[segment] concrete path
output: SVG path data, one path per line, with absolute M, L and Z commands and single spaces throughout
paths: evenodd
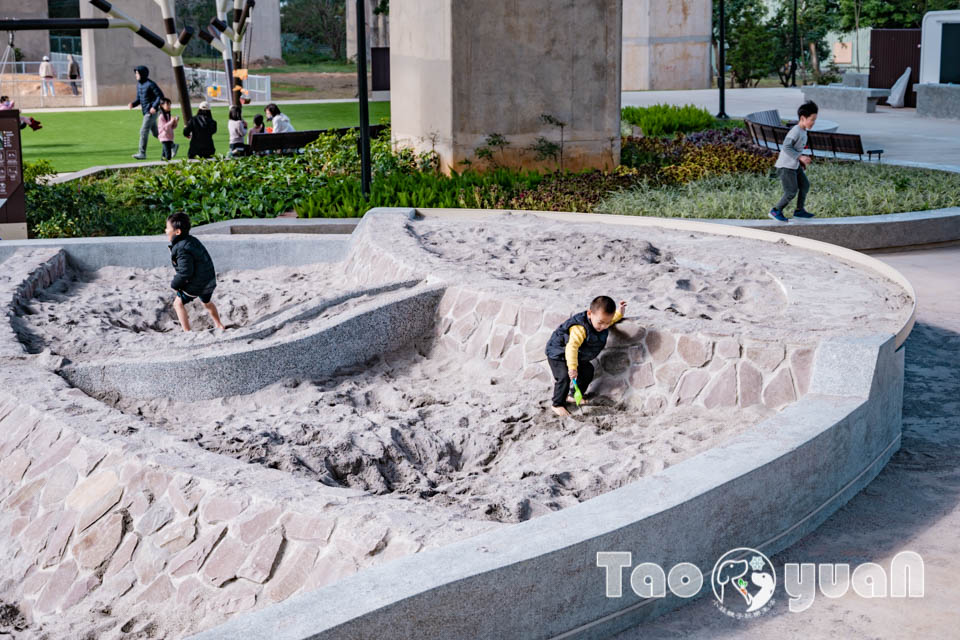
M 885 149 L 884 160 L 904 164 L 915 163 L 922 166 L 950 165 L 960 168 L 960 120 L 920 118 L 912 108 L 895 109 L 880 105 L 876 113 L 868 114 L 822 108 L 820 116 L 838 123 L 840 133 L 855 133 L 861 135 L 865 149 Z M 726 90 L 725 111 L 732 117 L 742 117 L 751 112 L 778 108 L 782 118 L 796 117 L 796 109 L 804 101 L 800 89 L 773 88 L 769 89 L 730 89 Z M 623 92 L 622 105 L 646 106 L 665 103 L 678 105 L 693 104 L 717 114 L 719 104 L 718 89 L 704 90 Z
M 960 272 L 960 247 L 876 255 L 911 279 L 919 298 L 917 325 L 905 345 L 906 357 L 902 446 L 878 477 L 864 490 L 806 539 L 772 558 L 780 581 L 773 611 L 750 622 L 728 618 L 714 607 L 712 596 L 705 597 L 645 625 L 620 633 L 615 640 L 674 638 L 693 640 L 721 638 L 752 640 L 871 639 L 916 638 L 960 638 L 960 489 L 960 298 L 957 294 L 956 274 Z M 818 594 L 815 603 L 803 613 L 790 613 L 782 586 L 783 562 L 848 563 L 876 562 L 888 570 L 894 554 L 908 550 L 918 552 L 925 561 L 925 597 L 918 599 L 864 599 L 852 592 L 834 601 Z

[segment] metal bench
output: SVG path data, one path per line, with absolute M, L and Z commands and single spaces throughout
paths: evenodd
M 359 127 L 333 129 L 297 131 L 282 133 L 257 133 L 250 136 L 249 152 L 253 154 L 265 152 L 286 153 L 294 153 L 317 139 L 323 134 L 334 133 L 341 137 L 351 131 L 359 131 Z M 388 125 L 371 125 L 370 130 L 371 137 L 377 137 Z
M 745 116 L 745 121 L 774 126 L 782 126 L 782 122 L 778 110 L 768 110 L 764 111 L 754 112 Z
M 880 149 L 864 150 L 861 137 L 857 134 L 808 131 L 808 146 L 812 156 L 816 157 L 816 151 L 831 153 L 836 158 L 838 153 L 856 154 L 862 162 L 863 153 L 868 154 L 868 160 L 872 161 L 873 154 L 877 156 L 880 163 L 884 150 Z M 755 144 L 762 147 L 768 148 L 773 144 L 778 151 L 790 129 L 783 126 L 772 126 L 746 120 L 747 127 Z

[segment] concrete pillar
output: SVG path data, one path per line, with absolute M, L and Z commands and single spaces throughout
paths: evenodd
M 710 55 L 712 22 L 712 4 L 710 0 L 623 0 L 622 90 L 639 90 L 701 89 L 711 87 Z
M 390 46 L 389 32 L 390 26 L 389 14 L 382 14 L 374 15 L 373 10 L 378 4 L 378 0 L 365 0 L 367 34 L 368 62 L 370 47 L 386 47 Z M 348 60 L 355 61 L 357 52 L 356 23 L 356 13 L 355 0 L 346 0 L 346 48 L 345 55 Z
M 42 56 L 50 54 L 50 46 L 49 31 L 21 31 L 15 33 L 15 41 L 14 46 L 20 49 L 25 61 L 40 61 Z M 0 4 L 0 18 L 7 19 L 48 18 L 47 3 L 34 0 L 3 0 Z M 0 35 L 0 55 L 5 51 L 8 43 L 8 33 L 3 31 Z
M 175 103 L 179 101 L 169 56 L 127 28 L 85 29 L 81 31 L 83 54 L 84 106 L 126 105 L 136 97 L 136 80 L 133 67 L 140 65 L 149 67 L 150 76 Z M 116 3 L 117 7 L 148 28 L 162 36 L 164 31 L 162 14 L 159 5 L 153 0 L 123 0 Z M 87 2 L 80 2 L 80 13 L 82 18 L 102 18 L 107 16 Z M 178 30 L 184 26 L 178 22 Z
M 612 167 L 619 163 L 621 0 L 490 0 L 480 3 L 451 0 L 407 0 L 391 3 L 391 123 L 395 144 L 421 150 L 437 149 L 444 169 L 463 169 L 462 161 L 470 160 L 480 167 L 475 151 L 492 132 L 504 135 L 510 144 L 494 157 L 501 165 L 555 168 L 555 160 L 536 161 L 530 147 L 540 136 L 559 144 L 560 130 L 540 120 L 546 113 L 564 122 L 564 168 Z
M 244 59 L 246 65 L 256 62 L 269 63 L 269 59 L 278 60 L 282 58 L 282 51 L 280 31 L 280 5 L 279 0 L 258 0 L 252 14 L 253 20 L 249 27 L 245 43 L 249 41 L 249 45 L 244 47 Z

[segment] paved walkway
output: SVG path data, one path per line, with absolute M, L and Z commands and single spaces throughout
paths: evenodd
M 873 482 L 807 538 L 773 558 L 781 584 L 783 562 L 875 562 L 888 569 L 895 554 L 906 549 L 920 553 L 925 563 L 925 597 L 921 599 L 863 599 L 851 592 L 833 601 L 818 594 L 815 603 L 803 613 L 788 612 L 786 596 L 779 585 L 774 611 L 748 622 L 729 619 L 715 608 L 709 595 L 653 621 L 617 635 L 616 640 L 661 638 L 762 640 L 879 639 L 910 638 L 937 639 L 960 638 L 960 534 L 960 314 L 960 298 L 957 294 L 956 274 L 960 272 L 960 246 L 948 248 L 876 255 L 909 278 L 919 297 L 917 324 L 906 343 L 902 447 Z
M 924 166 L 949 165 L 960 168 L 960 120 L 920 118 L 912 108 L 894 109 L 890 107 L 879 106 L 876 113 L 869 114 L 827 109 L 820 110 L 820 116 L 839 123 L 839 133 L 860 133 L 865 148 L 885 150 L 884 159 L 902 164 L 916 163 Z M 795 117 L 797 107 L 804 101 L 800 89 L 773 88 L 769 89 L 730 89 L 726 90 L 725 111 L 732 117 L 742 117 L 749 113 L 762 110 L 778 109 L 782 118 Z M 693 104 L 717 113 L 719 104 L 718 89 L 705 90 L 623 92 L 622 104 L 642 106 L 664 103 L 680 105 Z

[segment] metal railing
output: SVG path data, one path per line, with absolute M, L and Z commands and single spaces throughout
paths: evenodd
M 39 72 L 41 61 L 9 61 L 0 68 L 0 95 L 6 95 L 13 99 L 20 109 L 50 106 L 79 106 L 82 102 L 83 81 L 79 77 L 73 80 L 69 80 L 67 54 L 50 53 L 50 62 L 55 75 L 55 96 L 49 96 L 41 87 Z M 82 76 L 82 56 L 76 55 L 74 57 L 80 67 Z M 72 93 L 75 84 L 77 94 Z
M 205 100 L 212 101 L 229 102 L 231 87 L 227 82 L 226 72 L 219 70 L 191 68 L 187 67 L 185 71 L 188 85 L 192 94 L 201 95 Z M 243 96 L 253 101 L 264 102 L 271 102 L 271 76 L 249 75 L 243 81 Z
M 29 75 L 39 77 L 39 69 L 42 61 L 9 61 L 0 71 L 5 75 L 15 74 L 22 75 Z M 62 54 L 52 53 L 50 63 L 52 65 L 56 78 L 61 79 L 68 79 L 68 69 L 67 54 Z M 73 56 L 80 66 L 82 71 L 82 56 Z

